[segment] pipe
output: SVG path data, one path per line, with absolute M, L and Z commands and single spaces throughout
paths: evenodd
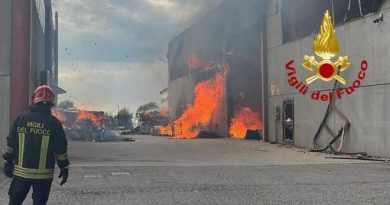
M 265 142 L 269 142 L 268 127 L 268 98 L 267 93 L 268 89 L 267 72 L 267 54 L 268 52 L 267 47 L 266 26 L 266 20 L 267 18 L 265 13 L 263 16 L 264 21 L 261 24 L 262 28 L 261 35 L 261 75 L 262 85 L 261 89 L 262 95 L 262 113 L 263 133 L 263 141 Z
M 321 152 L 327 150 L 329 148 L 331 148 L 332 144 L 335 142 L 342 136 L 344 128 L 341 128 L 338 132 L 338 133 L 326 147 L 319 149 L 311 149 L 310 152 Z M 334 151 L 333 149 L 332 147 L 332 151 Z
M 316 141 L 319 136 L 320 132 L 325 124 L 328 118 L 330 111 L 331 108 L 333 103 L 334 103 L 335 97 L 335 92 L 337 85 L 338 81 L 335 81 L 332 91 L 332 98 L 330 100 L 328 105 L 323 119 L 313 139 L 313 146 L 312 148 L 313 150 L 317 148 L 319 146 L 316 143 Z M 338 73 L 339 74 L 340 70 Z

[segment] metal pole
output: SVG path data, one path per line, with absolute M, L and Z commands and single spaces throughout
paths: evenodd
M 262 85 L 261 89 L 262 103 L 262 113 L 263 133 L 263 139 L 264 143 L 269 141 L 268 130 L 268 100 L 267 91 L 268 87 L 267 82 L 268 84 L 267 77 L 267 51 L 268 53 L 267 44 L 267 40 L 265 32 L 266 32 L 266 23 L 265 21 L 261 23 L 262 30 L 261 33 L 261 57 L 260 55 L 261 61 L 261 75 Z M 266 19 L 265 15 L 262 19 Z
M 55 28 L 54 51 L 54 58 L 55 62 L 54 71 L 55 72 L 54 81 L 55 86 L 59 87 L 58 86 L 58 54 L 58 47 L 59 49 L 58 42 L 59 29 L 58 20 L 58 13 L 56 10 L 55 15 Z

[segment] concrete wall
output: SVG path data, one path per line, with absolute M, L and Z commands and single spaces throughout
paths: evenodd
M 4 153 L 5 149 L 6 141 L 6 137 L 8 133 L 10 122 L 10 85 L 11 61 L 11 55 L 12 21 L 12 0 L 0 0 L 0 23 L 1 27 L 0 32 L 0 97 L 1 95 L 0 104 L 0 153 Z
M 384 21 L 374 25 L 375 14 L 369 15 L 364 18 L 355 19 L 337 27 L 336 31 L 340 47 L 340 55 L 348 55 L 352 64 L 350 68 L 340 74 L 347 80 L 348 87 L 356 79 L 360 68 L 360 62 L 364 59 L 368 61 L 368 72 L 359 89 L 350 96 L 345 96 L 340 100 L 336 101 L 336 104 L 351 122 L 351 127 L 342 151 L 353 152 L 367 152 L 372 155 L 390 156 L 390 134 L 390 109 L 386 106 L 390 101 L 389 91 L 390 73 L 388 69 L 388 49 L 390 45 L 390 11 L 386 9 L 390 6 L 389 1 L 385 1 L 381 11 L 384 16 Z M 314 38 L 311 36 L 282 45 L 282 34 L 280 9 L 282 5 L 279 0 L 272 0 L 268 9 L 267 26 L 268 62 L 268 87 L 274 90 L 268 89 L 268 97 L 269 103 L 268 112 L 272 113 L 275 106 L 281 106 L 284 99 L 293 99 L 295 108 L 295 145 L 311 148 L 313 138 L 326 110 L 327 102 L 315 102 L 308 96 L 303 96 L 288 85 L 285 65 L 291 58 L 295 60 L 294 66 L 297 70 L 296 76 L 302 81 L 314 74 L 301 67 L 304 55 L 314 55 L 312 50 Z M 268 116 L 270 141 L 276 141 L 275 126 L 279 136 L 277 141 L 281 143 L 282 129 L 280 122 L 275 124 L 272 114 Z M 331 88 L 334 84 L 319 81 L 311 84 L 309 89 L 323 91 Z M 335 133 L 343 123 L 338 116 L 330 115 L 329 124 Z M 325 132 L 320 135 L 320 144 L 325 145 L 330 140 Z

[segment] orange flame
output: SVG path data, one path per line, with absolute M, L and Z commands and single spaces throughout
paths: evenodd
M 204 62 L 200 60 L 197 56 L 193 55 L 190 55 L 187 59 L 187 64 L 188 68 L 194 70 L 201 66 L 201 64 L 202 66 Z
M 200 59 L 197 56 L 193 55 L 189 55 L 191 56 L 187 57 L 186 63 L 188 68 L 191 70 L 204 70 L 213 66 L 217 64 L 219 62 L 216 60 L 205 61 Z
M 236 111 L 235 116 L 231 121 L 231 124 L 229 132 L 232 138 L 239 139 L 244 139 L 247 131 L 248 129 L 253 130 L 258 130 L 262 129 L 263 126 L 259 119 L 259 114 L 254 112 L 249 108 L 247 106 Z
M 102 126 L 103 128 L 103 118 L 94 114 L 91 112 L 86 111 L 78 110 L 77 114 L 76 123 L 83 121 L 89 121 L 94 125 L 101 128 Z
M 52 115 L 52 116 L 56 117 L 62 124 L 62 125 L 64 129 L 66 128 L 67 118 L 60 112 L 54 108 L 53 107 L 51 111 Z
M 224 73 L 216 73 L 215 79 L 211 79 L 197 84 L 194 91 L 195 96 L 193 104 L 188 106 L 187 109 L 180 118 L 173 123 L 173 127 L 167 126 L 164 131 L 169 133 L 169 128 L 174 134 L 175 138 L 182 139 L 191 139 L 196 138 L 200 131 L 205 130 L 210 122 L 214 112 L 220 104 L 225 82 L 226 72 Z
M 172 136 L 172 129 L 171 125 L 169 125 L 165 127 L 161 127 L 160 130 L 160 135 L 163 136 Z

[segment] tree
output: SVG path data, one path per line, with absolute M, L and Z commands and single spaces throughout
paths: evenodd
M 129 111 L 127 108 L 123 108 L 118 112 L 117 116 L 118 122 L 118 126 L 123 127 L 125 127 L 125 129 L 132 129 L 133 127 L 133 125 L 132 120 L 133 116 Z
M 154 102 L 150 102 L 148 103 L 147 103 L 138 107 L 137 112 L 137 113 L 153 110 L 159 110 L 159 106 Z
M 109 113 L 105 113 L 105 117 L 104 115 L 105 121 L 105 127 L 111 129 L 115 129 L 118 125 L 118 121 L 117 116 L 114 116 L 111 112 Z
M 66 109 L 70 108 L 74 108 L 74 103 L 70 100 L 67 100 L 60 102 L 58 105 L 59 108 L 63 108 Z

